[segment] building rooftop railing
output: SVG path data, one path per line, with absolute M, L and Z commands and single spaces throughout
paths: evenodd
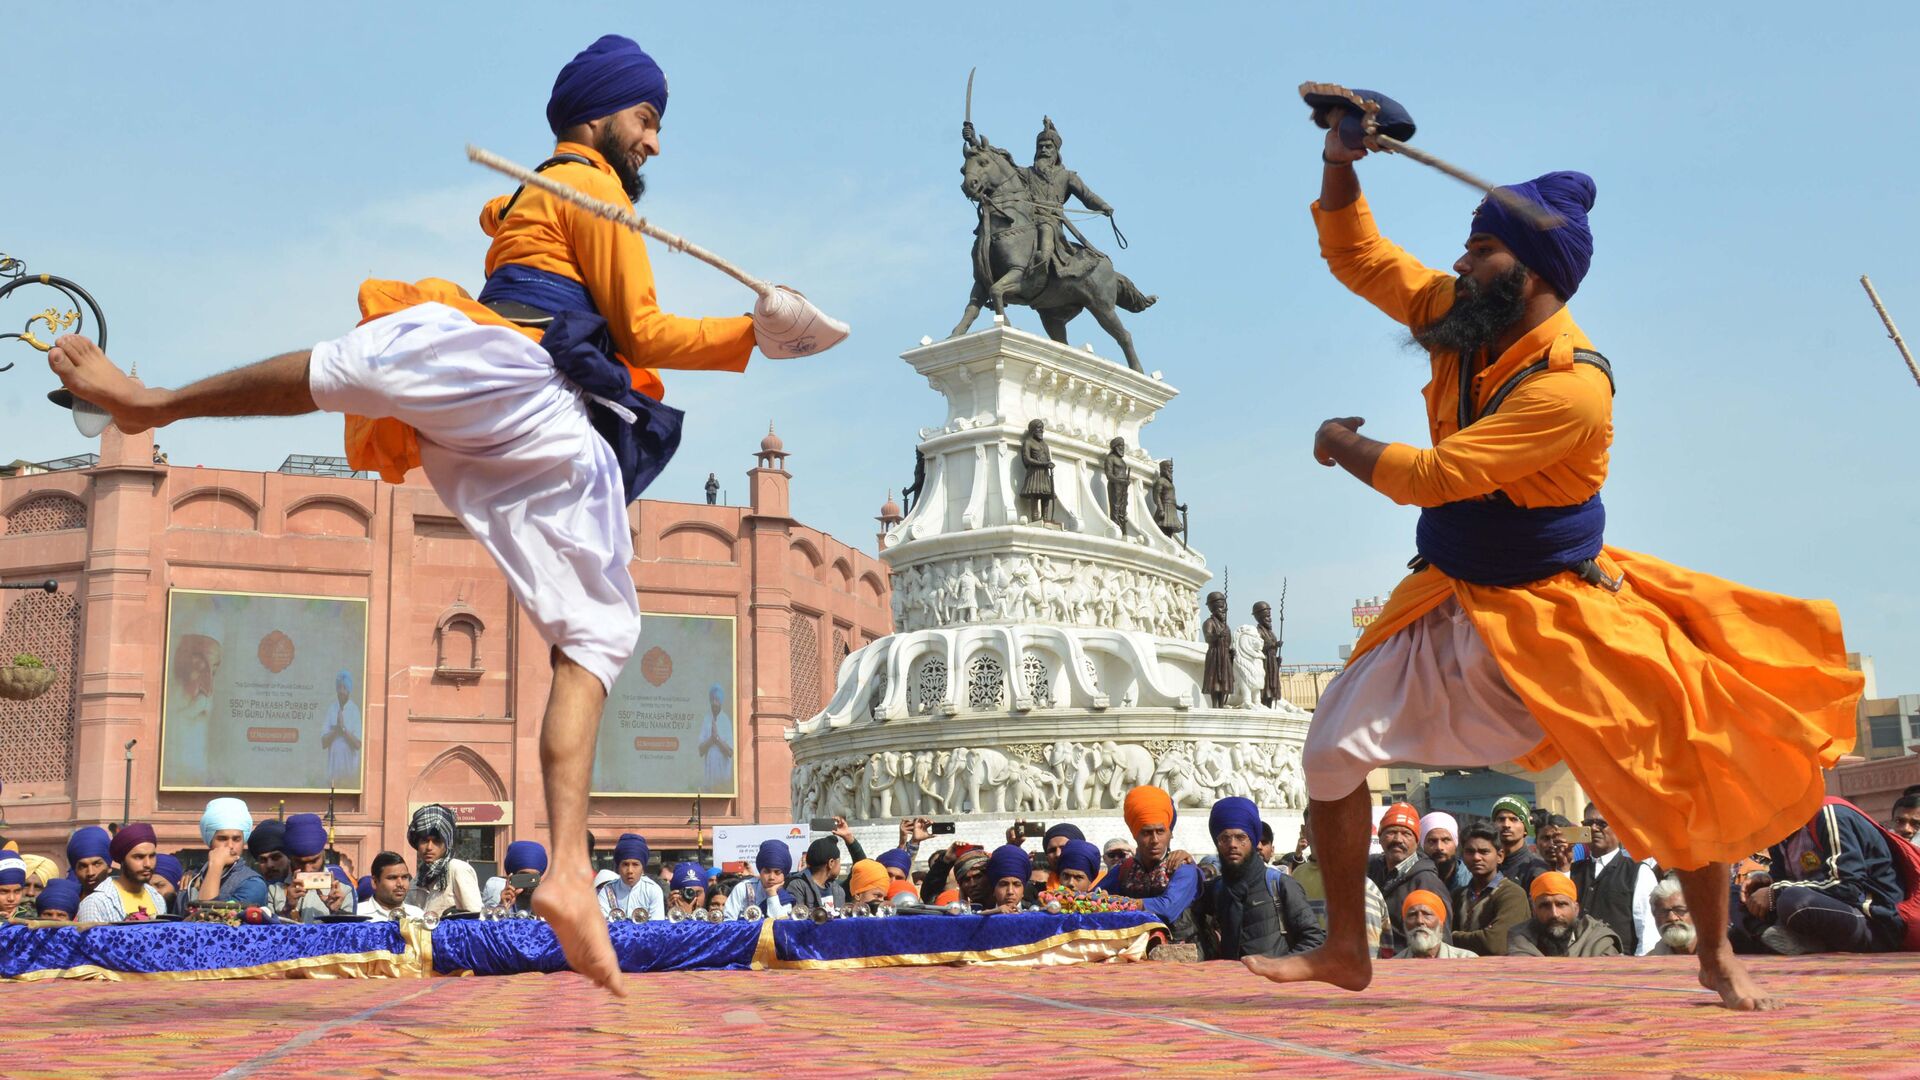
M 277 471 L 286 474 L 362 479 L 372 478 L 370 472 L 352 469 L 344 457 L 294 454 L 288 456 Z

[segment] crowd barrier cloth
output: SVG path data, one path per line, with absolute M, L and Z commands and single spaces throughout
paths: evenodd
M 549 927 L 537 920 L 442 920 L 431 932 L 414 922 L 252 926 L 182 923 L 72 927 L 0 925 L 0 978 L 21 981 L 74 978 L 126 981 L 270 978 L 350 978 L 494 975 L 563 971 L 567 964 Z M 610 929 L 622 970 L 634 973 L 682 970 L 757 969 L 833 969 L 967 963 L 1056 964 L 1093 962 L 1141 956 L 1160 921 L 1141 911 L 1079 915 L 905 916 L 809 921 L 615 923 Z

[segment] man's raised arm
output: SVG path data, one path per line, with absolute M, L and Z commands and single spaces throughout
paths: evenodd
M 1409 326 L 1424 325 L 1443 313 L 1452 301 L 1453 275 L 1428 267 L 1380 235 L 1363 196 L 1354 164 L 1368 151 L 1348 149 L 1340 139 L 1337 116 L 1322 149 L 1323 170 L 1321 196 L 1312 208 L 1323 255 L 1336 279 L 1396 321 Z

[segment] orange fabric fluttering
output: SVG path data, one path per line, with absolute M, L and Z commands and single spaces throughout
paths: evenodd
M 1521 587 L 1480 586 L 1456 580 L 1431 567 L 1404 578 L 1354 648 L 1356 658 L 1451 598 L 1456 598 L 1546 738 L 1518 763 L 1538 771 L 1564 760 L 1629 850 L 1677 870 L 1735 860 L 1778 841 L 1814 815 L 1825 792 L 1821 772 L 1852 747 L 1863 676 L 1848 669 L 1838 613 L 1831 603 L 1772 594 L 1607 545 L 1597 561 L 1605 574 L 1625 578 L 1617 594 L 1564 573 Z M 1502 492 L 1520 507 L 1572 506 L 1594 496 L 1605 481 L 1612 434 L 1610 386 L 1603 371 L 1572 359 L 1591 343 L 1563 307 L 1468 381 L 1478 408 L 1519 369 L 1545 357 L 1549 369 L 1520 384 L 1496 413 L 1461 431 L 1458 420 L 1460 356 L 1436 351 L 1425 396 L 1431 449 L 1391 444 L 1376 463 L 1372 486 L 1401 504 L 1431 506 Z M 1378 234 L 1364 199 L 1338 211 L 1313 207 L 1323 255 L 1338 280 L 1403 325 L 1427 324 L 1452 305 L 1455 277 L 1423 264 Z
M 1543 896 L 1551 894 L 1563 896 L 1571 900 L 1578 901 L 1577 887 L 1568 875 L 1558 871 L 1547 871 L 1535 876 L 1529 888 L 1529 900 L 1536 902 Z
M 1425 905 L 1437 917 L 1446 918 L 1448 911 L 1445 901 L 1437 894 L 1429 890 L 1420 889 L 1409 892 L 1403 901 L 1401 913 L 1403 920 L 1407 912 L 1416 906 Z
M 1141 829 L 1147 825 L 1158 824 L 1171 828 L 1176 817 L 1173 802 L 1169 794 L 1161 788 L 1149 784 L 1130 789 L 1123 801 L 1123 818 L 1129 830 L 1137 837 Z

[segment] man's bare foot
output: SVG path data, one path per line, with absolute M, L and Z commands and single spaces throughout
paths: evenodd
M 1776 998 L 1765 995 L 1745 967 L 1729 949 L 1722 957 L 1702 953 L 1699 980 L 1703 986 L 1719 994 L 1724 1007 L 1737 1011 L 1764 1011 L 1782 1008 L 1782 1003 Z
M 165 422 L 155 407 L 158 391 L 145 388 L 115 366 L 92 340 L 79 335 L 67 335 L 58 339 L 48 355 L 50 369 L 75 396 L 106 411 L 124 434 L 136 434 Z
M 552 928 L 572 969 L 585 976 L 617 997 L 625 997 L 623 981 L 606 922 L 587 879 L 576 876 L 548 877 L 542 879 L 532 902 L 534 914 L 547 921 Z
M 1301 954 L 1278 958 L 1262 956 L 1243 957 L 1243 964 L 1253 973 L 1276 982 L 1323 982 L 1354 991 L 1364 990 L 1371 982 L 1371 962 L 1364 950 L 1350 951 L 1336 951 L 1328 945 Z

